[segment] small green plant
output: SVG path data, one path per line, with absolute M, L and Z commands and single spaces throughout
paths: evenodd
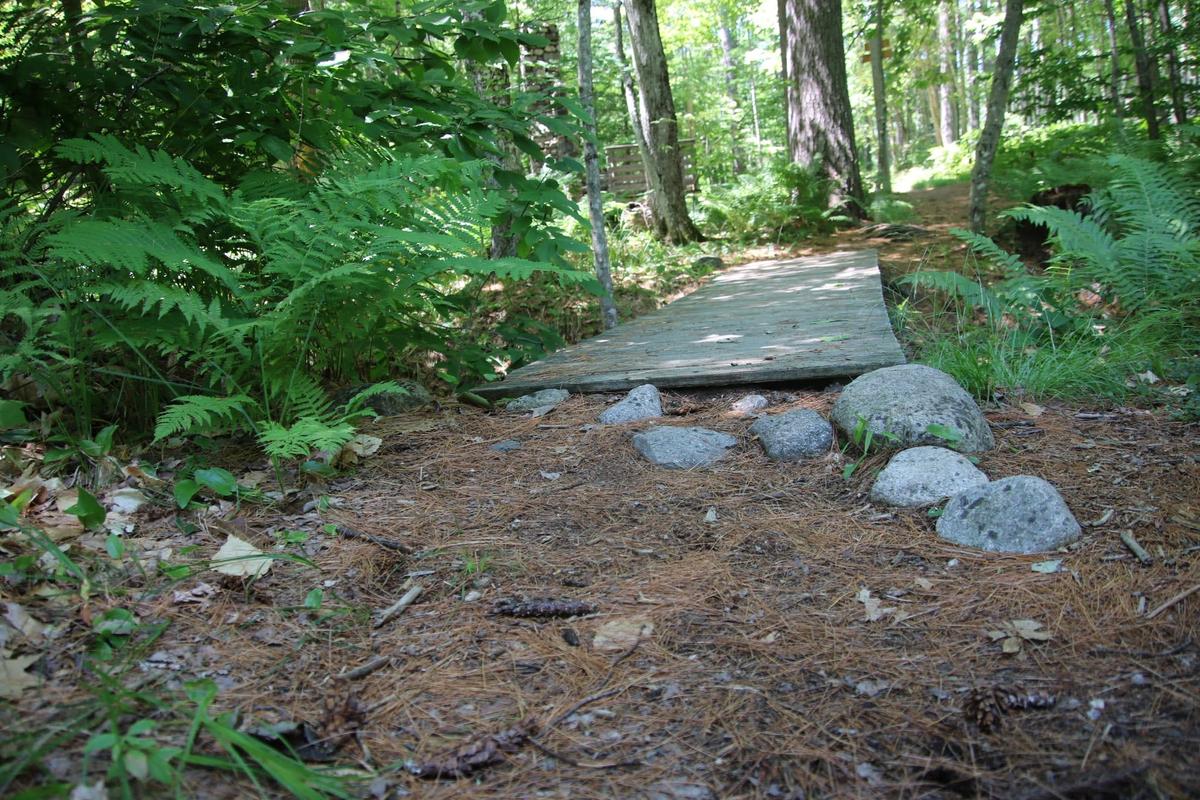
M 131 724 L 124 732 L 120 732 L 114 720 L 112 730 L 91 735 L 84 747 L 85 756 L 105 751 L 110 754 L 111 764 L 107 773 L 109 778 L 117 780 L 128 789 L 130 777 L 139 782 L 153 781 L 169 785 L 174 784 L 176 773 L 171 762 L 182 752 L 181 748 L 164 745 L 149 736 L 154 730 L 157 724 L 153 719 L 140 719 Z
M 488 554 L 478 554 L 478 553 L 464 560 L 462 568 L 463 573 L 469 578 L 478 576 L 489 571 L 491 567 L 492 559 Z
M 899 436 L 887 431 L 876 434 L 865 417 L 859 416 L 851 433 L 850 441 L 843 446 L 843 454 L 849 449 L 850 444 L 856 445 L 860 452 L 859 458 L 845 465 L 842 472 L 843 480 L 849 480 L 872 451 L 876 439 L 882 439 L 891 446 L 899 442 Z

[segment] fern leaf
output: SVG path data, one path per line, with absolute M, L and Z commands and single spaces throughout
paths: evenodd
M 303 417 L 287 428 L 279 423 L 264 423 L 257 438 L 267 455 L 274 459 L 303 458 L 314 451 L 337 452 L 355 436 L 355 429 L 350 422 L 343 420 L 328 422 L 310 417 Z
M 242 420 L 249 421 L 256 405 L 249 397 L 242 395 L 227 397 L 216 397 L 204 395 L 185 395 L 179 397 L 159 415 L 155 429 L 155 443 L 173 435 L 190 434 L 208 431 L 222 423 L 235 428 L 243 427 Z
M 990 318 L 997 318 L 1003 313 L 1003 304 L 997 296 L 979 282 L 953 271 L 921 271 L 903 276 L 897 280 L 903 285 L 918 287 L 941 292 L 961 300 L 970 308 L 984 310 Z

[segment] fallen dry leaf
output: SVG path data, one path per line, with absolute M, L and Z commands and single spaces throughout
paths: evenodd
M 0 658 L 0 696 L 12 700 L 18 699 L 25 690 L 38 686 L 41 681 L 38 676 L 29 674 L 26 670 L 34 663 L 40 659 L 40 654 L 13 658 Z
M 141 506 L 148 502 L 148 498 L 138 489 L 125 486 L 110 493 L 107 498 L 110 509 L 119 513 L 127 515 L 135 513 Z
M 597 630 L 593 639 L 593 647 L 598 650 L 607 651 L 619 651 L 626 650 L 632 647 L 641 639 L 652 635 L 654 626 L 650 619 L 642 614 L 611 620 L 601 625 Z
M 862 587 L 856 596 L 856 600 L 863 603 L 865 611 L 865 619 L 870 622 L 879 621 L 884 617 L 896 611 L 896 607 L 882 607 L 881 600 L 872 596 L 869 590 Z
M 1031 417 L 1039 417 L 1044 413 L 1045 409 L 1044 407 L 1034 403 L 1028 402 L 1023 402 L 1019 404 L 1024 413 Z
M 270 568 L 272 559 L 264 555 L 262 551 L 231 533 L 213 558 L 214 570 L 219 573 L 236 577 L 260 577 L 266 574 Z
M 48 626 L 29 615 L 23 606 L 14 602 L 5 602 L 6 609 L 4 617 L 10 625 L 34 643 L 40 642 L 47 634 Z

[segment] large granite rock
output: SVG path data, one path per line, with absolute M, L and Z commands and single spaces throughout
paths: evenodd
M 543 410 L 542 414 L 552 409 L 568 399 L 569 392 L 562 389 L 550 388 L 516 398 L 510 401 L 505 407 L 507 411 L 520 413 Z
M 931 505 L 961 492 L 987 483 L 989 478 L 963 455 L 941 447 L 923 446 L 902 451 L 893 457 L 878 476 L 870 492 L 872 502 L 901 507 L 919 507 Z
M 430 392 L 421 384 L 411 380 L 401 379 L 395 381 L 402 390 L 398 392 L 386 392 L 369 397 L 363 405 L 381 416 L 393 416 L 419 410 L 429 405 L 433 401 Z M 360 384 L 344 388 L 333 395 L 334 404 L 340 405 L 347 403 L 356 395 L 375 384 Z
M 948 440 L 928 432 L 929 426 L 942 426 L 956 432 L 961 438 L 953 444 L 956 449 L 966 452 L 986 451 L 995 446 L 992 433 L 977 404 L 952 377 L 941 371 L 924 365 L 909 364 L 884 368 L 862 375 L 847 385 L 833 407 L 832 418 L 843 431 L 852 436 L 860 418 L 865 420 L 878 445 L 886 442 L 880 435 L 889 433 L 896 437 L 898 446 L 945 445 Z
M 815 411 L 804 409 L 759 418 L 750 428 L 750 433 L 757 437 L 768 457 L 774 460 L 787 461 L 797 461 L 815 458 L 828 452 L 833 442 L 833 430 L 831 425 Z
M 633 389 L 620 401 L 606 409 L 599 417 L 599 422 L 603 424 L 622 424 L 662 416 L 661 397 L 656 387 L 650 384 L 644 384 Z
M 633 445 L 642 456 L 657 466 L 674 469 L 689 469 L 711 465 L 723 457 L 728 449 L 737 444 L 737 439 L 731 435 L 698 427 L 665 427 L 661 426 L 633 435 Z
M 951 499 L 937 521 L 937 533 L 942 538 L 958 544 L 996 552 L 1033 553 L 1055 549 L 1075 541 L 1081 534 L 1081 527 L 1056 489 L 1045 480 L 1032 476 L 1014 476 L 963 491 Z

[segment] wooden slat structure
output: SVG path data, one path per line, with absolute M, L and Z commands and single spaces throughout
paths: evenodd
M 891 328 L 883 300 L 876 251 L 853 251 L 788 260 L 757 262 L 728 270 L 694 293 L 605 333 L 560 350 L 539 361 L 513 371 L 503 380 L 474 390 L 486 397 L 516 396 L 548 387 L 581 392 L 623 390 L 648 382 L 661 388 L 737 385 L 849 377 L 906 361 Z
M 641 195 L 648 191 L 648 183 L 637 144 L 607 146 L 605 150 L 607 189 L 615 196 L 624 198 Z M 684 185 L 688 192 L 695 193 L 700 191 L 695 169 L 695 139 L 684 139 L 679 142 L 684 174 Z

